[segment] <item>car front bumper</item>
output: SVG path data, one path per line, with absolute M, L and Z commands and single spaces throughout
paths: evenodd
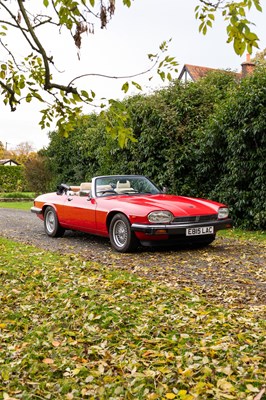
M 218 230 L 229 229 L 233 227 L 233 223 L 232 219 L 228 218 L 227 219 L 211 221 L 206 222 L 194 223 L 186 223 L 180 224 L 176 223 L 170 224 L 143 224 L 133 223 L 131 226 L 132 231 L 136 232 L 140 232 L 144 233 L 148 235 L 155 235 L 162 234 L 163 230 L 165 235 L 186 235 L 186 230 L 190 228 L 198 228 L 214 226 L 214 232 L 215 234 Z
M 34 206 L 32 207 L 31 208 L 31 212 L 37 214 L 38 215 L 42 214 L 42 209 Z

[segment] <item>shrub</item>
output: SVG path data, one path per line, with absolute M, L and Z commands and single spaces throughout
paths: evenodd
M 0 191 L 2 192 L 19 191 L 27 191 L 27 183 L 23 175 L 23 167 L 21 166 L 5 166 L 1 165 L 0 168 Z

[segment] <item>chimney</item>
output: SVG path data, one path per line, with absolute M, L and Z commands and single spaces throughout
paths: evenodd
M 242 78 L 253 73 L 255 67 L 255 63 L 253 63 L 250 59 L 250 54 L 247 54 L 246 57 L 246 61 L 241 64 L 242 68 Z

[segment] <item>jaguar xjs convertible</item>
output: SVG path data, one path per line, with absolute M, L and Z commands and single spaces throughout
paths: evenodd
M 162 191 L 145 176 L 135 175 L 119 175 L 115 176 L 102 176 L 94 177 L 91 182 L 84 182 L 77 186 L 71 186 L 64 184 L 58 185 L 57 192 L 39 195 L 36 199 L 31 211 L 44 221 L 44 228 L 47 235 L 51 237 L 62 236 L 66 230 L 76 230 L 100 236 L 109 237 L 113 249 L 119 252 L 128 252 L 133 251 L 140 245 L 146 246 L 162 245 L 166 244 L 177 245 L 186 243 L 190 244 L 207 245 L 214 242 L 217 230 L 232 228 L 232 223 L 227 206 L 214 201 L 168 194 Z

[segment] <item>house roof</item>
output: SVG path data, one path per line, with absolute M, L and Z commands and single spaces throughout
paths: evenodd
M 4 165 L 9 163 L 13 163 L 17 165 L 19 165 L 19 163 L 12 159 L 4 159 L 0 160 L 0 165 Z
M 190 78 L 192 81 L 196 81 L 204 77 L 209 73 L 212 72 L 217 71 L 226 72 L 223 70 L 206 67 L 198 66 L 187 64 L 185 64 L 180 74 L 179 75 L 178 80 L 182 80 L 183 76 L 186 83 Z M 225 71 L 233 74 L 237 77 L 239 77 L 242 75 L 239 73 L 234 72 L 230 71 Z

